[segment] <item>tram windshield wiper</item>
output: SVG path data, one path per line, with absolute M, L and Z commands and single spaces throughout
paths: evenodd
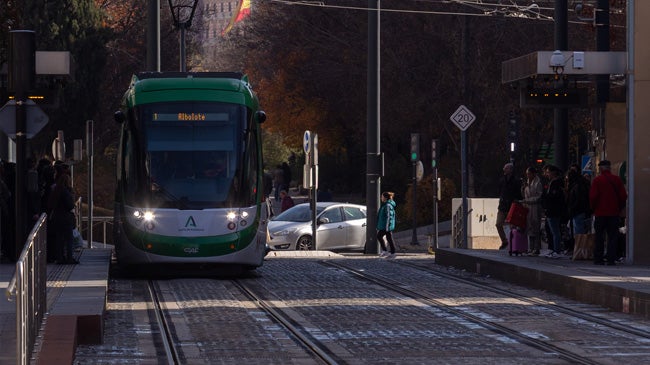
M 177 197 L 162 186 L 156 183 L 152 183 L 151 191 L 156 195 L 162 198 L 163 201 L 173 207 L 180 209 L 187 209 L 188 198 L 184 196 L 185 197 Z

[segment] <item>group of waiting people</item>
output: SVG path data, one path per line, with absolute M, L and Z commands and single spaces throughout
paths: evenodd
M 48 210 L 50 217 L 48 228 L 53 231 L 54 245 L 48 245 L 48 249 L 54 249 L 53 259 L 60 264 L 76 264 L 80 263 L 73 257 L 73 231 L 76 225 L 76 218 L 74 212 L 75 203 L 74 194 L 72 188 L 72 182 L 69 168 L 64 167 L 57 173 L 54 185 L 52 186 L 51 195 L 48 200 Z
M 47 263 L 78 264 L 73 255 L 74 246 L 73 231 L 76 225 L 74 211 L 74 194 L 72 188 L 71 172 L 69 166 L 58 161 L 53 163 L 45 157 L 37 162 L 33 159 L 27 159 L 27 175 L 35 175 L 34 184 L 27 187 L 27 198 L 25 214 L 27 219 L 26 234 L 32 229 L 42 213 L 46 213 L 48 218 L 47 241 Z M 0 161 L 0 225 L 1 229 L 0 242 L 0 259 L 15 262 L 20 255 L 21 247 L 16 247 L 15 240 L 16 229 L 14 209 L 15 173 L 15 164 L 11 164 Z
M 578 234 L 589 234 L 593 225 L 595 234 L 593 255 L 595 265 L 613 265 L 624 253 L 620 252 L 618 245 L 620 235 L 619 230 L 627 198 L 627 194 L 622 180 L 611 172 L 611 161 L 603 160 L 598 163 L 599 174 L 592 181 L 581 173 L 579 166 L 571 165 L 565 176 L 558 167 L 551 165 L 544 166 L 542 177 L 536 167 L 529 167 L 526 171 L 526 177 L 522 182 L 513 175 L 514 166 L 510 162 L 503 167 L 503 176 L 500 183 L 500 196 L 496 226 L 502 243 L 500 249 L 505 249 L 509 243 L 505 233 L 504 224 L 512 202 L 518 201 L 528 208 L 528 212 L 525 230 L 529 245 L 528 255 L 540 256 L 542 229 L 548 232 L 548 252 L 545 256 L 551 258 L 560 258 L 562 253 L 571 253 L 573 237 Z M 545 217 L 545 225 L 542 227 L 542 217 Z M 605 255 L 605 240 L 607 248 Z

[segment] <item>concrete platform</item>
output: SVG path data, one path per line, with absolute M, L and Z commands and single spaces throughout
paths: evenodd
M 36 342 L 36 364 L 71 364 L 77 344 L 98 344 L 102 342 L 104 316 L 106 305 L 109 271 L 112 249 L 108 248 L 82 249 L 77 258 L 81 262 L 77 265 L 65 265 L 47 264 L 47 310 L 41 330 L 41 340 Z M 16 364 L 16 301 L 9 301 L 5 298 L 0 299 L 0 365 Z M 4 293 L 15 271 L 15 264 L 2 263 L 0 267 L 0 289 Z
M 600 305 L 615 311 L 643 316 L 650 319 L 650 267 L 625 264 L 610 266 L 594 265 L 593 261 L 573 261 L 567 256 L 556 259 L 527 256 L 510 256 L 506 250 L 475 250 L 447 248 L 435 250 L 435 262 L 440 265 L 449 266 L 523 286 L 547 291 L 583 302 Z

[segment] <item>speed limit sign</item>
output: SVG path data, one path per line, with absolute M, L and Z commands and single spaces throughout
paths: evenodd
M 451 115 L 450 120 L 462 131 L 467 130 L 471 124 L 475 121 L 476 117 L 468 108 L 462 105 Z

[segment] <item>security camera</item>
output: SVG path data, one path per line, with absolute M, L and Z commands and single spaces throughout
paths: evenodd
M 558 50 L 554 51 L 550 59 L 550 66 L 553 67 L 563 67 L 565 64 L 565 59 L 563 54 L 561 50 Z
M 550 66 L 555 74 L 558 75 L 563 73 L 566 61 L 562 51 L 558 50 L 554 51 L 550 59 Z

